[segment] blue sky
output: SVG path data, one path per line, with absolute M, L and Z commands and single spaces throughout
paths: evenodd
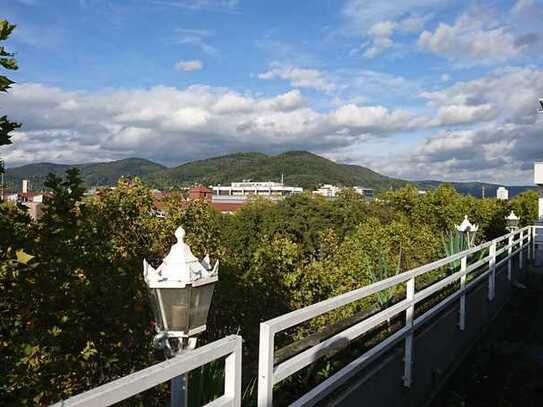
M 42 161 L 63 162 L 100 161 L 139 155 L 171 166 L 190 160 L 239 151 L 261 151 L 273 154 L 293 149 L 306 149 L 341 162 L 365 165 L 389 175 L 413 179 L 483 180 L 512 184 L 531 183 L 531 163 L 543 155 L 540 139 L 543 119 L 536 113 L 538 97 L 543 97 L 542 53 L 543 49 L 543 2 L 535 0 L 461 2 L 457 1 L 405 0 L 399 3 L 369 0 L 276 1 L 210 0 L 86 0 L 82 1 L 8 0 L 2 6 L 3 16 L 18 26 L 6 46 L 17 53 L 20 69 L 11 75 L 17 82 L 8 95 L 1 95 L 1 108 L 24 125 L 14 138 L 14 144 L 1 152 L 8 166 Z

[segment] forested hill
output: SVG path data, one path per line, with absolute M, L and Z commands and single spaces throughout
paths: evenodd
M 23 178 L 30 180 L 33 191 L 39 191 L 43 189 L 43 183 L 48 173 L 53 173 L 60 176 L 64 175 L 67 169 L 75 167 L 80 169 L 82 177 L 87 187 L 99 185 L 104 186 L 114 185 L 120 176 L 135 176 L 144 177 L 150 175 L 154 172 L 166 169 L 166 167 L 148 160 L 137 158 L 129 158 L 120 160 L 108 162 L 76 164 L 72 165 L 45 163 L 30 164 L 14 168 L 9 168 L 6 170 L 5 181 L 9 190 L 20 190 Z
M 152 186 L 162 189 L 198 183 L 206 185 L 227 183 L 249 179 L 263 181 L 280 181 L 282 173 L 286 184 L 312 189 L 322 183 L 350 186 L 359 185 L 379 189 L 395 188 L 407 182 L 387 177 L 361 166 L 339 164 L 314 154 L 303 151 L 293 151 L 273 156 L 269 156 L 261 153 L 239 153 L 190 162 L 172 168 L 168 168 L 150 161 L 136 158 L 100 163 L 68 165 L 45 163 L 27 165 L 6 170 L 6 182 L 10 189 L 20 189 L 22 179 L 30 179 L 34 191 L 41 190 L 47 173 L 52 172 L 59 175 L 69 168 L 76 167 L 81 170 L 81 174 L 87 186 L 104 185 L 114 185 L 120 176 L 139 176 Z
M 313 189 L 323 183 L 351 186 L 357 185 L 380 189 L 400 186 L 406 182 L 384 176 L 364 167 L 351 165 L 339 164 L 327 159 L 305 151 L 292 151 L 270 157 L 261 153 L 240 153 L 191 162 L 169 169 L 151 174 L 148 178 L 156 185 L 166 186 L 172 184 L 201 183 L 207 185 L 225 184 L 235 181 L 249 180 L 260 181 L 279 181 L 283 173 L 285 183 L 295 186 L 301 186 L 305 189 Z
M 109 162 L 66 165 L 46 163 L 32 164 L 6 170 L 6 182 L 10 190 L 20 190 L 22 179 L 30 179 L 33 191 L 41 191 L 46 176 L 50 171 L 61 176 L 68 168 L 75 167 L 80 168 L 83 179 L 88 187 L 114 185 L 120 176 L 138 176 L 154 187 L 166 190 L 172 187 L 189 185 L 197 183 L 207 185 L 228 184 L 232 182 L 250 179 L 256 181 L 280 181 L 282 173 L 286 184 L 300 186 L 310 190 L 323 183 L 347 186 L 362 186 L 381 190 L 399 187 L 408 183 L 415 183 L 422 189 L 432 189 L 440 185 L 442 181 L 423 181 L 413 182 L 387 177 L 362 166 L 341 164 L 305 151 L 291 151 L 277 155 L 268 155 L 261 153 L 238 153 L 190 162 L 171 168 L 141 158 L 131 158 Z M 498 185 L 477 183 L 461 183 L 453 182 L 452 184 L 459 192 L 479 196 L 484 185 L 487 197 L 494 196 Z M 509 187 L 512 196 L 530 187 Z

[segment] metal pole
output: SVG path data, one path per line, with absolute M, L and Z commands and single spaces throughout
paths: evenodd
M 187 374 L 184 374 L 171 379 L 171 398 L 170 407 L 188 407 L 188 402 L 187 379 Z
M 175 377 L 170 380 L 171 385 L 170 394 L 171 392 L 170 403 L 170 407 L 188 407 L 188 372 L 179 376 Z M 194 348 L 196 345 L 194 338 L 189 338 L 188 341 L 189 341 L 187 345 L 185 343 L 185 338 L 181 337 L 179 340 L 179 348 L 174 357 L 176 357 Z

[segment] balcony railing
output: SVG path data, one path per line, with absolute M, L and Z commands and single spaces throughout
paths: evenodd
M 501 266 L 507 264 L 507 278 L 511 281 L 512 263 L 513 257 L 518 255 L 519 268 L 523 268 L 524 250 L 528 248 L 528 259 L 535 253 L 535 238 L 536 226 L 529 226 L 451 256 L 447 257 L 350 292 L 340 295 L 261 323 L 260 332 L 258 389 L 258 407 L 269 407 L 273 406 L 273 390 L 274 386 L 297 372 L 324 357 L 341 343 L 350 342 L 400 314 L 405 313 L 405 322 L 404 326 L 368 350 L 290 405 L 301 406 L 314 405 L 345 383 L 365 366 L 396 344 L 403 341 L 404 352 L 403 385 L 410 388 L 412 382 L 413 340 L 414 331 L 430 318 L 454 302 L 459 301 L 458 329 L 464 331 L 466 322 L 466 293 L 484 279 L 488 279 L 488 300 L 492 301 L 495 295 L 496 279 L 496 269 Z M 285 330 L 354 302 L 388 289 L 405 284 L 405 298 L 348 328 L 278 364 L 274 365 L 274 336 Z M 417 292 L 415 283 L 417 278 L 458 261 L 460 262 L 459 270 Z M 437 303 L 420 315 L 415 318 L 415 305 L 460 280 L 458 289 L 449 293 L 446 298 Z M 477 255 L 482 258 L 476 260 Z
M 182 375 L 218 359 L 225 357 L 225 370 L 224 395 L 207 404 L 208 407 L 239 407 L 241 403 L 241 376 L 242 338 L 236 335 L 232 335 L 196 349 L 179 355 L 170 359 L 98 387 L 53 405 L 55 407 L 97 407 L 108 406 L 126 399 L 160 384 Z
M 496 292 L 496 275 L 499 267 L 506 272 L 508 282 L 512 282 L 513 259 L 517 256 L 519 268 L 524 267 L 526 250 L 528 259 L 534 259 L 536 240 L 543 245 L 543 233 L 537 233 L 543 226 L 529 226 L 456 254 L 375 283 L 286 314 L 262 323 L 260 327 L 260 338 L 258 384 L 258 407 L 269 407 L 273 405 L 274 386 L 304 368 L 320 360 L 339 344 L 349 343 L 395 317 L 400 317 L 406 322 L 399 329 L 373 346 L 295 401 L 290 406 L 301 406 L 314 405 L 325 398 L 385 352 L 400 343 L 403 354 L 403 385 L 410 388 L 413 378 L 413 338 L 415 332 L 424 322 L 458 301 L 458 315 L 457 324 L 460 331 L 467 329 L 466 316 L 470 311 L 466 306 L 466 294 L 486 279 L 489 287 L 483 294 L 492 303 Z M 225 358 L 225 371 L 224 394 L 206 406 L 241 406 L 241 363 L 242 337 L 233 335 L 198 348 L 55 404 L 56 407 L 67 406 L 95 407 L 112 405 L 218 359 Z M 274 342 L 276 334 L 319 316 L 393 287 L 405 288 L 405 295 L 395 303 L 281 362 L 274 364 L 275 349 Z M 458 265 L 452 273 L 417 291 L 416 279 L 453 263 Z M 415 306 L 438 293 L 446 293 L 419 314 L 415 314 Z M 453 287 L 454 282 L 458 284 L 458 289 Z

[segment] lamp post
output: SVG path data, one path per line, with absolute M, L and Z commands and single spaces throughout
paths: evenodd
M 153 345 L 157 348 L 165 351 L 167 357 L 174 357 L 184 351 L 194 349 L 196 345 L 196 336 L 206 330 L 206 323 L 215 285 L 218 280 L 218 260 L 212 268 L 208 255 L 200 261 L 193 255 L 189 246 L 184 242 L 185 232 L 180 226 L 175 233 L 177 241 L 172 247 L 160 266 L 155 269 L 144 259 L 144 278 L 149 290 L 153 312 L 156 322 L 157 335 L 153 338 Z M 187 379 L 185 375 L 171 380 L 171 407 L 187 407 Z
M 505 218 L 506 222 L 506 229 L 510 232 L 512 232 L 518 229 L 519 223 L 520 218 L 516 215 L 515 215 L 514 211 L 510 211 L 512 212 Z
M 479 226 L 473 224 L 468 220 L 468 216 L 465 215 L 464 219 L 460 225 L 456 225 L 456 230 L 464 236 L 467 243 L 468 248 L 473 247 L 475 236 Z

